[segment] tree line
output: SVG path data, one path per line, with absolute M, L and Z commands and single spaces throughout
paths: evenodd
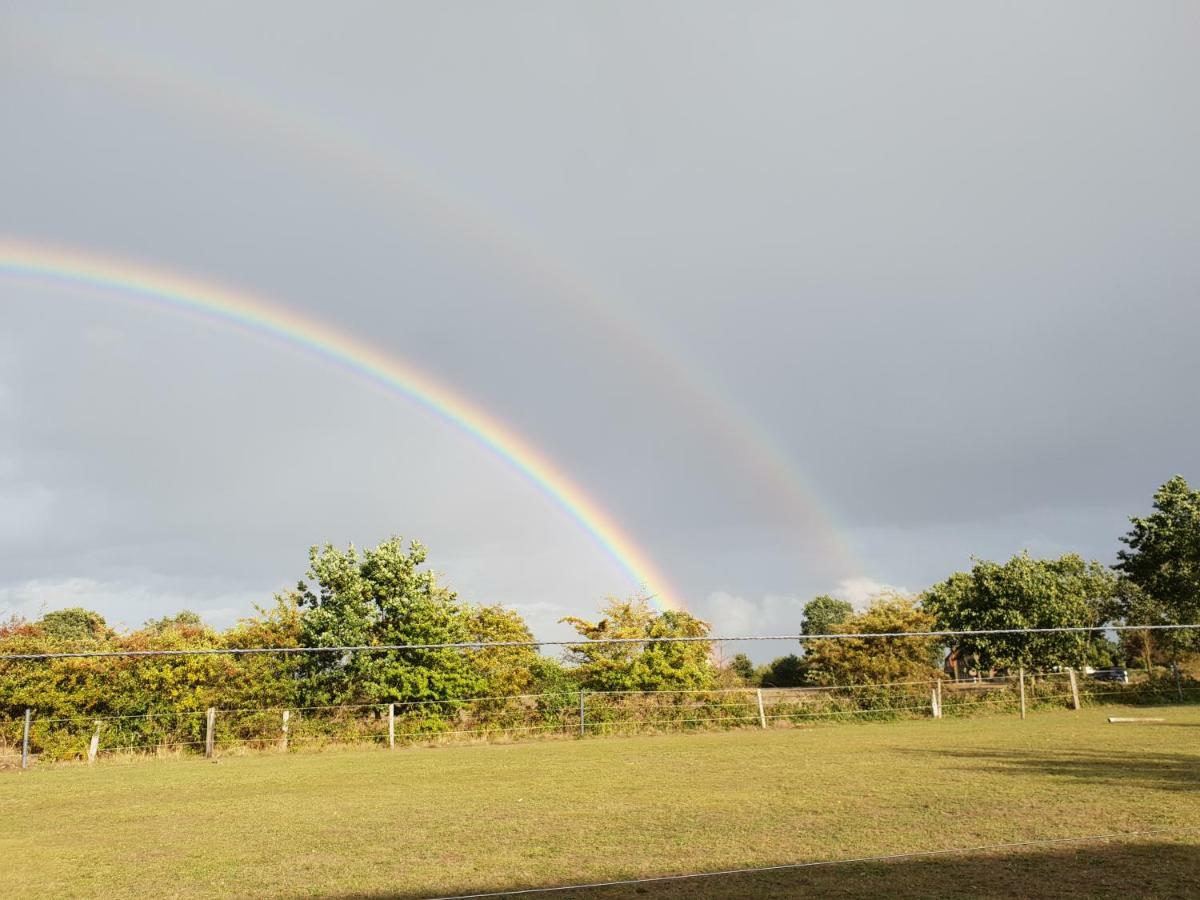
M 950 640 L 933 637 L 805 640 L 798 652 L 757 667 L 741 653 L 726 661 L 710 642 L 658 643 L 647 639 L 670 637 L 706 638 L 710 625 L 685 612 L 659 612 L 639 597 L 607 600 L 597 619 L 566 618 L 582 640 L 554 659 L 533 646 L 271 655 L 65 659 L 35 662 L 8 661 L 0 669 L 0 713 L 12 718 L 30 706 L 42 717 L 129 716 L 219 708 L 306 707 L 399 703 L 425 718 L 451 717 L 457 705 L 479 698 L 534 694 L 566 698 L 575 691 L 705 690 L 718 687 L 871 684 L 1026 669 L 1141 664 L 1149 667 L 1186 661 L 1199 647 L 1195 632 L 1124 631 L 1114 640 L 1101 633 L 980 636 Z M 371 549 L 313 547 L 305 578 L 254 615 L 221 632 L 190 612 L 151 621 L 130 632 L 111 629 L 99 614 L 85 609 L 57 610 L 30 621 L 14 618 L 0 626 L 0 653 L 208 648 L 382 646 L 535 640 L 516 610 L 465 602 L 439 581 L 421 544 L 392 538 Z M 1133 518 L 1114 567 L 1069 554 L 1056 559 L 1035 559 L 1024 553 L 1002 563 L 980 560 L 915 596 L 883 593 L 858 612 L 846 601 L 822 595 L 807 603 L 799 627 L 805 635 L 1156 624 L 1200 623 L 1200 493 L 1176 476 L 1155 492 L 1151 514 Z M 602 638 L 634 639 L 624 644 L 587 643 Z

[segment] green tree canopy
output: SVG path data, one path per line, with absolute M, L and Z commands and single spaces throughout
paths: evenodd
M 99 613 L 79 607 L 74 607 L 45 613 L 35 624 L 42 634 L 53 640 L 67 642 L 93 641 L 103 639 L 110 634 L 104 619 Z
M 190 610 L 182 610 L 174 615 L 148 620 L 143 627 L 143 630 L 157 634 L 173 630 L 204 630 L 206 627 L 200 615 Z
M 1182 476 L 1175 476 L 1157 490 L 1153 500 L 1154 512 L 1145 517 L 1131 517 L 1132 529 L 1120 539 L 1129 548 L 1119 551 L 1116 567 L 1127 586 L 1122 592 L 1121 613 L 1129 624 L 1200 624 L 1200 491 L 1193 490 Z M 1195 639 L 1179 634 L 1159 633 L 1159 639 L 1174 645 L 1193 643 Z
M 853 606 L 848 602 L 826 595 L 819 595 L 805 605 L 803 610 L 802 633 L 807 635 L 828 634 L 833 632 L 835 626 L 843 624 L 853 615 Z
M 604 645 L 575 645 L 569 648 L 567 658 L 577 666 L 578 676 L 583 687 L 596 691 L 690 689 L 704 689 L 713 686 L 716 670 L 711 659 L 711 644 L 705 641 L 682 643 L 639 642 Z M 646 599 L 641 597 L 623 601 L 611 597 L 602 611 L 604 618 L 593 623 L 573 616 L 560 620 L 571 625 L 582 636 L 592 640 L 611 638 L 706 637 L 710 626 L 685 612 L 668 611 L 659 613 L 651 609 Z
M 923 608 L 935 617 L 938 630 L 1030 629 L 1064 627 L 1089 627 L 1102 625 L 1111 617 L 1117 590 L 1116 580 L 1108 568 L 1070 553 L 1058 559 L 1033 559 L 1025 552 L 1002 564 L 977 559 L 970 572 L 952 574 L 947 580 L 930 588 L 923 596 Z M 973 659 L 980 668 L 1079 666 L 1091 661 L 1098 634 L 1053 633 L 962 637 L 950 642 L 962 658 Z
M 293 597 L 301 610 L 300 637 L 305 647 L 465 643 L 471 639 L 471 618 L 467 606 L 458 602 L 454 593 L 439 585 L 434 572 L 423 568 L 427 550 L 414 540 L 406 551 L 400 538 L 395 537 L 361 553 L 352 546 L 343 551 L 327 545 L 310 549 L 308 577 L 314 585 L 301 581 Z M 332 703 L 448 700 L 478 695 L 485 682 L 462 651 L 454 649 L 411 650 L 307 655 L 304 668 L 315 700 Z
M 756 683 L 756 674 L 754 664 L 745 653 L 738 653 L 733 657 L 728 666 L 731 673 L 743 682 L 747 684 L 751 684 Z
M 810 642 L 805 659 L 809 667 L 809 678 L 820 684 L 877 684 L 937 678 L 941 651 L 937 639 L 924 637 L 906 638 L 875 637 L 819 640 Z M 867 609 L 835 627 L 833 632 L 889 634 L 932 630 L 933 616 L 921 609 L 913 598 L 885 591 L 873 598 Z
M 794 654 L 790 654 L 775 659 L 760 668 L 758 675 L 760 686 L 770 688 L 795 687 L 808 683 L 808 665 L 806 660 Z
M 498 697 L 520 694 L 531 689 L 538 675 L 540 656 L 537 647 L 485 648 L 467 651 L 467 657 L 473 669 L 483 682 L 482 689 L 487 696 Z M 528 642 L 534 639 L 525 621 L 517 611 L 498 605 L 480 605 L 467 608 L 467 625 L 471 641 L 488 642 Z

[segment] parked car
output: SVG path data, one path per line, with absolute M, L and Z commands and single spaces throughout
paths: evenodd
M 1130 681 L 1128 671 L 1124 668 L 1110 668 L 1106 669 L 1100 669 L 1091 673 L 1091 677 L 1096 680 L 1121 683 L 1127 685 Z

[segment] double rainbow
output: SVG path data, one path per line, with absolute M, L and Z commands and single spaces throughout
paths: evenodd
M 304 350 L 409 399 L 463 431 L 509 463 L 576 521 L 664 609 L 681 610 L 686 608 L 667 578 L 616 521 L 542 452 L 467 399 L 401 359 L 317 319 L 281 306 L 249 292 L 198 280 L 137 263 L 106 258 L 78 251 L 0 239 L 0 274 L 89 287 L 105 293 L 143 300 L 165 309 L 189 313 L 268 336 Z

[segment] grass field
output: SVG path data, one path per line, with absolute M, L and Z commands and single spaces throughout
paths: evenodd
M 403 750 L 351 750 L 281 756 L 111 762 L 0 774 L 0 882 L 8 896 L 435 896 L 1143 830 L 1200 828 L 1200 707 L 1128 711 L 1167 718 L 1166 725 L 1105 725 L 1115 707 L 1038 714 L 1023 723 L 1010 717 L 840 725 L 810 728 Z M 579 892 L 586 897 L 880 896 L 1195 897 L 1200 890 L 1199 830 L 1186 834 L 836 866 Z

